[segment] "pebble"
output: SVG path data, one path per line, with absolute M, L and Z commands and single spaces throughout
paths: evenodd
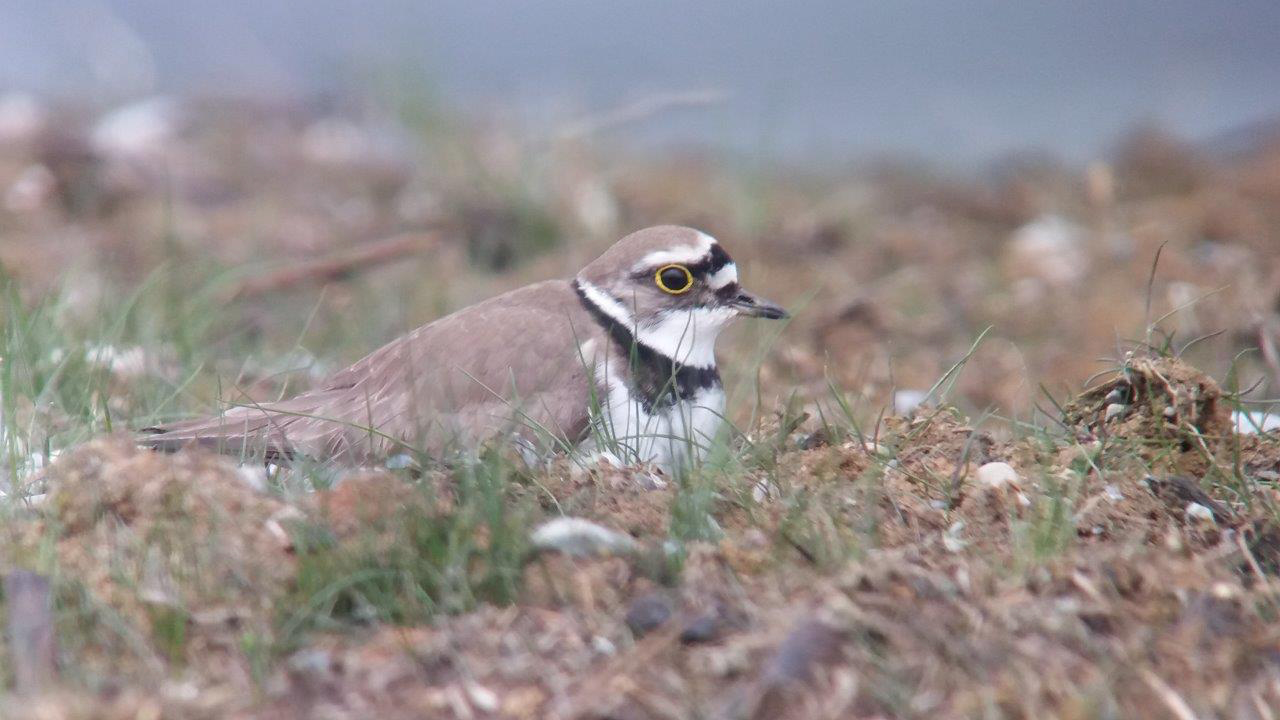
M 466 693 L 473 706 L 485 713 L 493 713 L 497 711 L 499 707 L 499 699 L 496 693 L 492 690 L 484 686 L 477 683 L 469 683 L 465 685 Z
M 1019 477 L 1015 469 L 1008 463 L 997 461 L 984 464 L 977 470 L 976 477 L 978 483 L 984 487 L 995 488 L 1003 488 L 1008 486 L 1017 487 L 1019 483 Z
M 1187 503 L 1184 513 L 1189 522 L 1212 524 L 1216 523 L 1214 514 L 1212 510 L 1206 506 L 1196 502 Z
M 1108 421 L 1123 414 L 1127 410 L 1128 406 L 1123 404 L 1113 403 L 1106 406 L 1104 421 Z
M 682 644 L 696 644 L 712 642 L 719 638 L 724 625 L 720 618 L 715 613 L 706 613 L 692 620 L 682 628 L 679 639 Z
M 304 649 L 293 654 L 287 661 L 287 666 L 294 672 L 310 675 L 318 675 L 327 674 L 333 666 L 333 657 L 328 651 L 321 649 Z
M 640 597 L 633 601 L 627 612 L 624 621 L 634 636 L 639 638 L 660 627 L 668 621 L 674 612 L 669 600 L 661 594 L 651 593 Z
M 928 392 L 922 390 L 910 389 L 902 389 L 894 392 L 893 397 L 894 414 L 904 416 L 909 415 L 921 406 L 928 398 Z
M 560 517 L 544 523 L 534 530 L 531 536 L 531 542 L 536 549 L 546 551 L 557 551 L 574 556 L 633 554 L 639 549 L 636 541 L 630 536 L 584 519 L 571 517 Z

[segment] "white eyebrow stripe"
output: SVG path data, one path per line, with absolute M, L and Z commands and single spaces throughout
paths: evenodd
M 706 281 L 711 288 L 717 290 L 721 289 L 731 284 L 738 282 L 738 274 L 735 262 L 729 262 L 713 273 L 707 275 Z
M 637 271 L 672 263 L 687 264 L 694 264 L 708 257 L 713 246 L 717 244 L 716 240 L 708 234 L 698 231 L 697 234 L 698 244 L 681 246 L 648 254 L 633 267 Z

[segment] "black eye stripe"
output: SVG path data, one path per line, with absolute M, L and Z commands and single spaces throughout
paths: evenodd
M 695 276 L 701 278 L 707 275 L 716 273 L 725 266 L 733 262 L 729 255 L 719 244 L 712 245 L 708 256 L 696 263 L 687 266 Z
M 723 299 L 730 299 L 738 295 L 741 289 L 740 284 L 736 282 L 732 282 L 727 285 L 717 290 L 716 295 Z

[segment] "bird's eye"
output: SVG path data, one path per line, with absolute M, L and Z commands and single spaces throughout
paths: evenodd
M 676 264 L 671 264 L 659 268 L 655 274 L 655 282 L 661 290 L 670 294 L 681 294 L 688 291 L 693 286 L 693 276 L 690 270 L 685 266 Z

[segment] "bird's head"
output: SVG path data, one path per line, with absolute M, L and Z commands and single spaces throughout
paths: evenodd
M 695 365 L 714 366 L 713 348 L 716 335 L 732 320 L 740 316 L 783 319 L 789 314 L 781 307 L 744 289 L 739 283 L 737 265 L 716 239 L 690 227 L 656 226 L 627 235 L 582 270 L 575 279 L 580 292 L 609 317 L 630 329 L 638 340 L 678 362 Z

